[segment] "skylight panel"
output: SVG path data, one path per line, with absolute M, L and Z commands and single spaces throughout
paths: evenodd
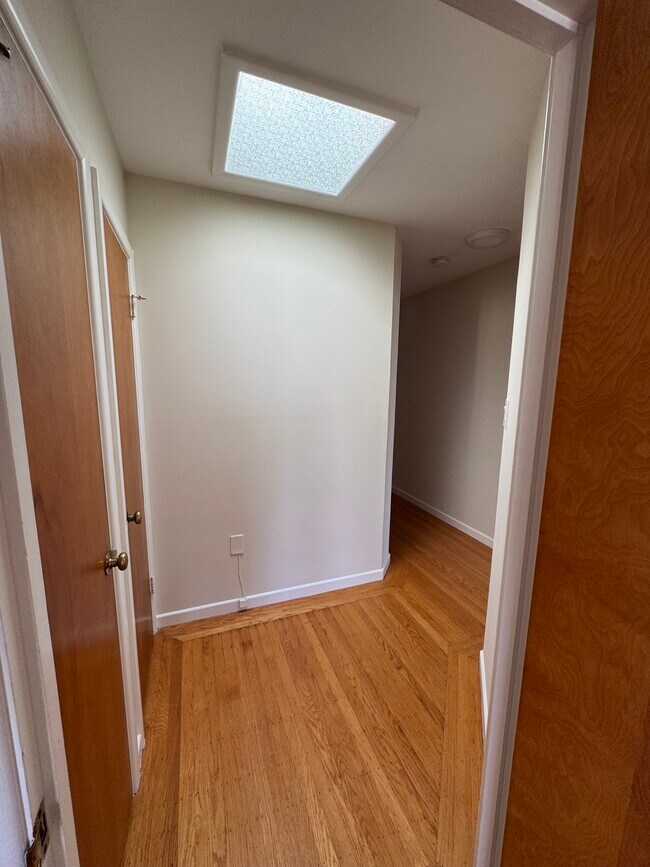
M 338 196 L 371 155 L 395 126 L 395 120 L 241 71 L 238 77 L 225 169 L 227 173 L 331 196 Z
M 221 56 L 212 171 L 219 188 L 287 202 L 325 207 L 333 200 L 342 201 L 361 182 L 417 116 L 417 111 L 356 91 L 347 91 L 336 85 L 306 73 L 271 67 L 248 56 L 239 56 L 226 49 Z

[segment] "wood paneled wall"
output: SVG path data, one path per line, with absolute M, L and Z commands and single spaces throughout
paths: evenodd
M 649 746 L 650 650 L 650 189 L 650 2 L 600 0 L 599 6 L 569 282 L 539 546 L 502 862 L 506 866 L 636 867 L 650 864 L 650 750 Z

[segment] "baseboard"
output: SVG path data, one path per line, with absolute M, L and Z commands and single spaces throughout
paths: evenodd
M 381 569 L 295 586 L 248 596 L 248 608 L 253 608 L 274 603 L 287 601 L 383 580 L 390 562 L 390 554 L 388 560 Z M 231 599 L 159 614 L 156 622 L 159 629 L 168 626 L 228 614 L 239 610 L 239 598 Z
M 479 671 L 480 679 L 481 701 L 482 727 L 483 735 L 484 741 L 485 739 L 487 730 L 488 714 L 488 701 L 487 684 L 485 666 L 484 649 L 481 649 L 479 655 Z
M 438 518 L 480 542 L 491 548 L 493 547 L 493 538 L 481 532 L 459 520 L 443 512 L 398 488 L 393 486 L 393 493 L 412 503 L 428 513 Z

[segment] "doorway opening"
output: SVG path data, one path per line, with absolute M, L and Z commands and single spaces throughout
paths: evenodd
M 518 346 L 525 338 L 520 333 L 531 295 L 531 275 L 526 267 L 535 230 L 548 95 L 548 72 L 542 68 L 536 91 L 531 93 L 526 162 L 514 235 L 521 244 L 513 256 L 506 246 L 501 261 L 445 282 L 438 256 L 432 259 L 436 285 L 401 298 L 393 475 L 392 547 L 435 586 L 442 599 L 436 604 L 448 612 L 452 625 L 447 626 L 448 659 L 443 772 L 442 831 L 462 864 L 473 861 L 483 759 L 483 740 L 487 728 L 494 645 L 499 600 L 498 575 L 491 589 L 490 574 L 499 571 L 499 555 L 492 560 L 499 496 L 503 497 L 509 470 L 507 458 L 502 462 L 502 442 L 510 423 L 511 396 L 516 393 Z M 512 227 L 468 233 L 464 243 L 495 255 L 511 234 Z M 454 766 L 457 773 L 444 776 L 447 766 Z

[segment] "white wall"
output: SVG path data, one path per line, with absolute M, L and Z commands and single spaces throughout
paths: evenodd
M 134 249 L 138 290 L 149 299 L 139 306 L 145 409 L 159 611 L 163 614 L 238 598 L 237 560 L 229 555 L 229 535 L 245 533 L 243 575 L 248 596 L 324 581 L 351 577 L 349 582 L 381 578 L 389 413 L 393 308 L 397 238 L 393 227 L 135 176 L 127 176 L 130 236 Z M 185 617 L 223 613 L 229 606 L 158 619 L 163 625 Z
M 102 193 L 111 211 L 126 226 L 126 205 L 124 173 L 117 149 L 97 87 L 74 11 L 70 0 L 12 0 L 12 4 L 36 51 L 40 61 L 55 81 L 69 114 L 73 121 L 90 162 L 98 169 L 102 185 Z
M 401 310 L 394 475 L 393 486 L 485 542 L 490 542 L 493 535 L 502 434 L 503 407 L 506 395 L 517 273 L 517 259 L 510 260 L 403 300 Z
M 482 662 L 486 694 L 483 698 L 484 706 L 484 723 L 486 727 L 492 688 L 505 551 L 508 515 L 511 504 L 511 491 L 516 442 L 516 435 L 528 335 L 527 329 L 532 301 L 532 285 L 541 191 L 543 154 L 548 100 L 548 85 L 541 95 L 529 146 L 521 243 L 514 317 L 512 346 L 507 396 L 509 404 L 508 425 L 504 434 L 498 488 L 498 508 L 496 517 L 494 541 Z

